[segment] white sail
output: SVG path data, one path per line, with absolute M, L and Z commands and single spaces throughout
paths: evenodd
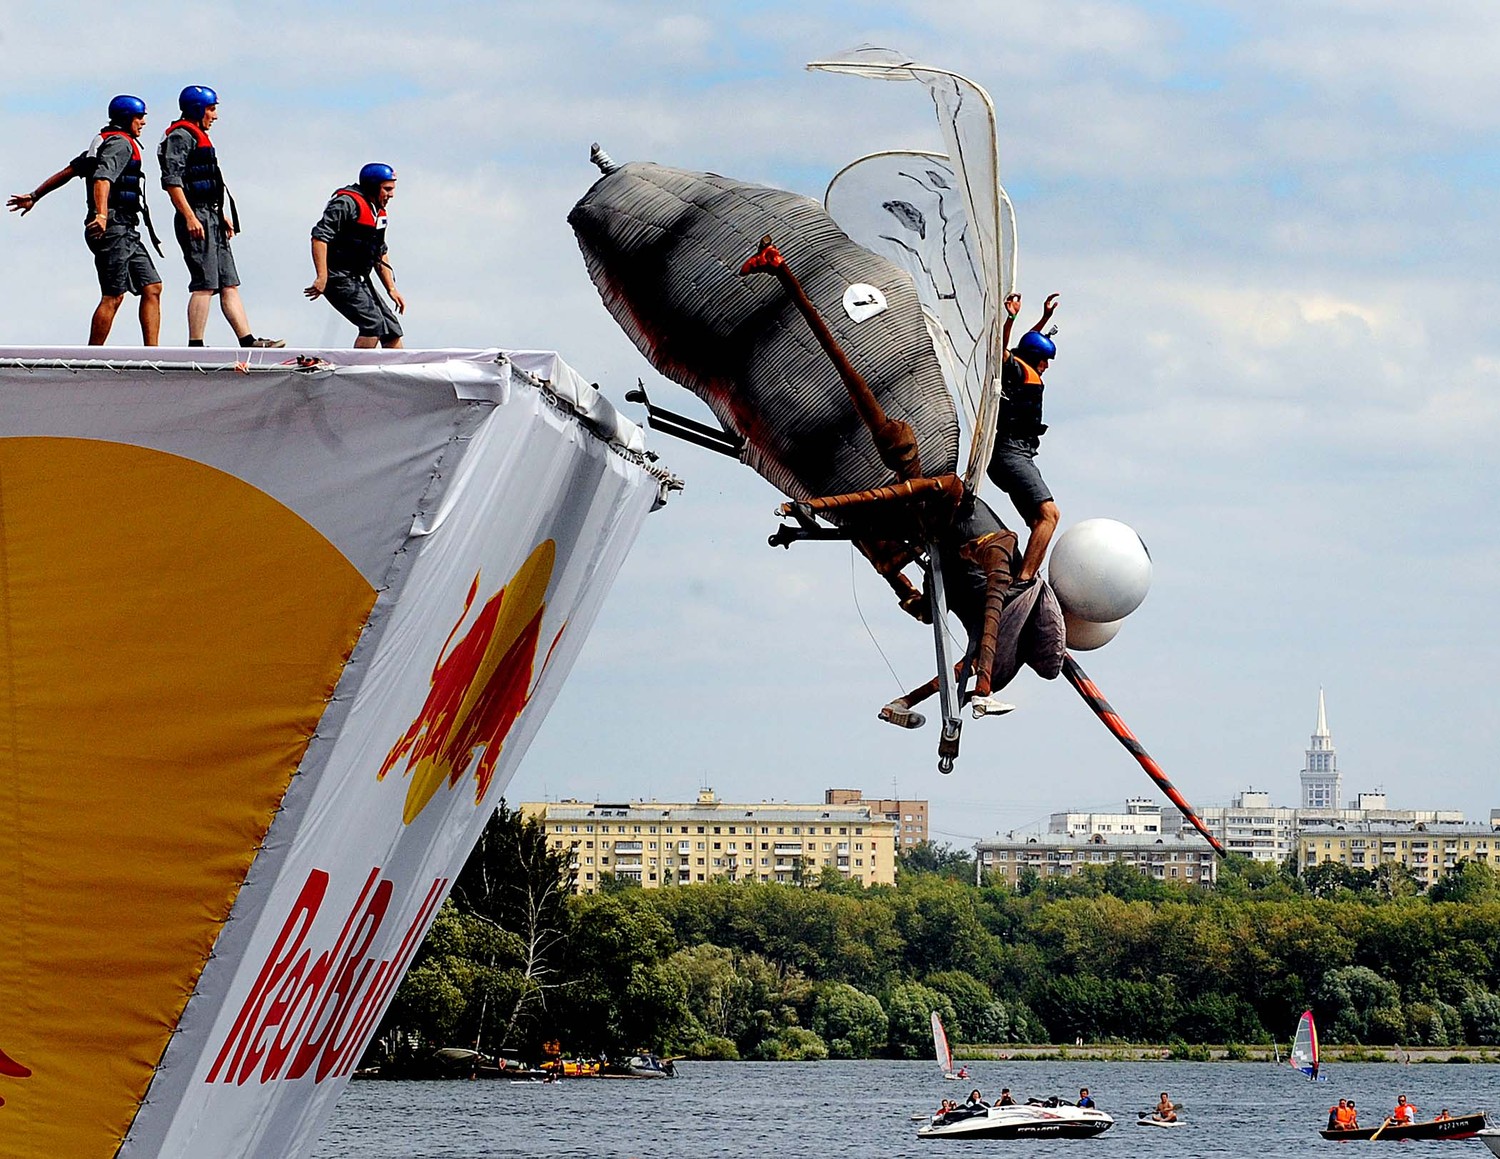
M 953 1056 L 940 1016 L 934 1010 L 931 1014 L 931 1027 L 933 1036 L 935 1057 L 938 1064 L 947 1076 L 953 1071 Z
M 911 274 L 936 331 L 935 343 L 958 399 L 971 440 L 964 482 L 977 491 L 993 445 L 1002 351 L 1003 300 L 1016 285 L 1018 264 L 1014 210 L 999 181 L 995 107 L 987 91 L 971 80 L 951 71 L 915 63 L 890 50 L 866 47 L 834 59 L 811 62 L 808 69 L 923 84 L 933 100 L 947 155 L 917 150 L 884 152 L 857 160 L 833 179 L 826 200 L 829 213 L 854 240 L 902 266 Z
M 1317 1034 L 1312 1012 L 1307 1009 L 1300 1017 L 1293 1042 L 1289 1064 L 1312 1079 L 1316 1080 L 1319 1063 Z

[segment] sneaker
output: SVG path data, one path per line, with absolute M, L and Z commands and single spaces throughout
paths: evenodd
M 903 701 L 897 700 L 889 703 L 879 711 L 879 718 L 898 727 L 913 729 L 922 727 L 925 723 L 925 715 L 912 710 Z
M 285 340 L 265 338 L 257 338 L 249 343 L 249 348 L 283 348 L 287 345 Z
M 1016 705 L 1001 701 L 996 697 L 992 695 L 984 697 L 974 697 L 969 702 L 974 720 L 991 715 L 1002 715 L 1016 710 Z

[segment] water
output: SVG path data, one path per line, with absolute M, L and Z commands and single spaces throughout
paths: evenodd
M 1403 1092 L 1427 1119 L 1445 1106 L 1455 1114 L 1500 1107 L 1500 1065 L 1330 1064 L 1328 1083 L 1310 1084 L 1286 1068 L 1263 1063 L 970 1062 L 971 1081 L 944 1082 L 931 1063 L 870 1061 L 813 1063 L 681 1063 L 678 1078 L 670 1081 L 578 1080 L 549 1085 L 500 1082 L 351 1083 L 313 1156 L 317 1159 L 474 1159 L 517 1156 L 742 1159 L 774 1154 L 810 1159 L 844 1156 L 934 1158 L 945 1148 L 1031 1158 L 1059 1155 L 1300 1157 L 1328 1146 L 1316 1133 L 1339 1097 L 1354 1097 L 1364 1125 L 1378 1125 Z M 943 1097 L 962 1098 L 976 1086 L 992 1101 L 1006 1085 L 1018 1096 L 1073 1096 L 1086 1085 L 1101 1108 L 1115 1117 L 1116 1126 L 1092 1141 L 918 1141 L 911 1113 L 933 1109 Z M 1183 1107 L 1184 1127 L 1173 1130 L 1139 1128 L 1135 1113 L 1153 1106 L 1164 1089 Z M 1440 1155 L 1489 1156 L 1478 1141 L 1445 1145 Z

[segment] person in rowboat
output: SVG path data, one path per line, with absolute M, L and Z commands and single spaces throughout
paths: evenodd
M 1167 1092 L 1163 1091 L 1156 1107 L 1153 1112 L 1153 1117 L 1162 1122 L 1173 1122 L 1177 1121 L 1176 1109 Z
M 1397 1103 L 1391 1114 L 1389 1122 L 1399 1125 L 1408 1125 L 1416 1122 L 1417 1114 L 1417 1108 L 1408 1102 L 1406 1096 L 1403 1094 L 1398 1096 Z
M 1347 1104 L 1348 1116 L 1348 1120 L 1346 1125 L 1348 1129 L 1359 1129 L 1358 1119 L 1356 1105 L 1354 1100 L 1350 1099 Z

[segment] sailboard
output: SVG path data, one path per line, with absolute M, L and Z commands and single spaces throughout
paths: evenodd
M 1309 1081 L 1327 1081 L 1327 1076 L 1320 1073 L 1319 1048 L 1316 1027 L 1312 1012 L 1306 1009 L 1301 1015 L 1297 1026 L 1288 1064 L 1307 1077 Z
M 945 1079 L 956 1080 L 958 1076 L 955 1072 L 952 1053 L 941 1018 L 934 1010 L 931 1014 L 931 1025 L 935 1057 Z

